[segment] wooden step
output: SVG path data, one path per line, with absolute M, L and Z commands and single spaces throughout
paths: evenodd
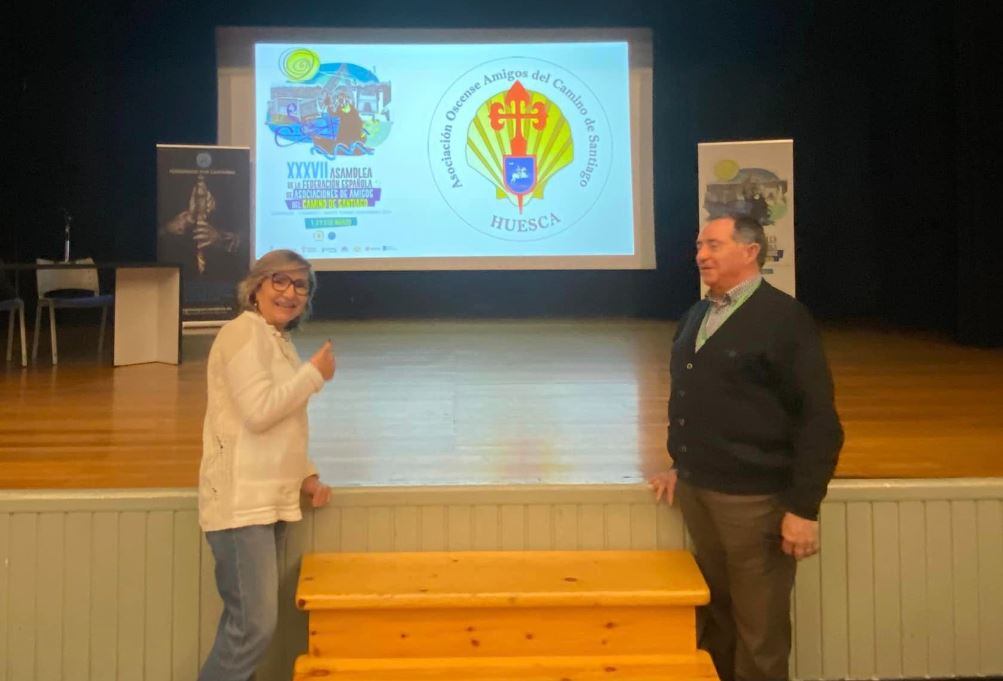
M 334 679 L 340 681 L 638 681 L 718 681 L 710 657 L 703 650 L 688 654 L 666 655 L 513 657 L 471 659 L 463 658 L 375 659 L 338 659 L 301 656 L 296 660 L 293 681 L 317 681 L 321 679 Z
M 462 609 L 403 609 L 310 611 L 308 651 L 311 655 L 329 657 L 412 657 L 465 656 L 484 657 L 519 655 L 685 653 L 696 649 L 695 616 L 693 609 L 661 607 L 585 607 L 564 608 Z
M 350 659 L 483 658 L 691 654 L 696 650 L 695 607 L 708 601 L 707 589 L 691 555 L 685 551 L 551 552 L 510 552 L 318 554 L 304 556 L 297 595 L 298 606 L 309 611 L 309 655 L 319 658 Z
M 691 555 L 686 552 L 571 552 L 513 552 L 318 554 L 304 556 L 297 596 L 298 605 L 309 612 L 309 654 L 298 659 L 294 678 L 303 681 L 329 677 L 351 681 L 457 680 L 596 681 L 603 679 L 662 679 L 711 681 L 716 678 L 711 660 L 695 646 L 695 607 L 708 601 L 709 593 Z
M 298 607 L 310 611 L 321 610 L 460 607 L 465 608 L 501 607 L 677 605 L 692 606 L 708 603 L 709 592 L 690 552 L 683 551 L 487 551 L 483 552 L 429 552 L 308 554 L 303 557 L 297 594 Z

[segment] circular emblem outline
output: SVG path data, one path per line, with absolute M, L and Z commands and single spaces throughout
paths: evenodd
M 441 126 L 440 115 L 449 108 L 444 108 L 444 103 L 460 82 L 469 77 L 471 73 L 482 69 L 491 64 L 520 60 L 553 67 L 572 77 L 585 88 L 594 101 L 601 115 L 601 121 L 605 126 L 603 133 L 607 140 L 609 158 L 613 159 L 616 146 L 608 115 L 600 99 L 586 82 L 564 66 L 548 60 L 520 55 L 512 55 L 482 62 L 470 68 L 455 79 L 446 89 L 437 103 L 429 126 L 428 137 L 428 155 L 430 172 L 437 190 L 445 203 L 458 218 L 479 233 L 501 241 L 521 243 L 528 243 L 547 240 L 565 232 L 589 214 L 604 193 L 612 172 L 612 160 L 602 164 L 604 172 L 600 185 L 594 192 L 594 198 L 579 215 L 557 230 L 538 237 L 526 238 L 508 238 L 479 227 L 458 211 L 447 197 L 436 174 L 435 163 L 441 161 L 442 151 L 435 151 L 434 147 L 440 143 L 436 130 L 437 122 Z M 487 95 L 474 108 L 479 108 L 482 103 L 497 93 Z M 473 116 L 463 117 L 467 128 Z M 554 98 L 550 98 L 554 101 L 561 101 Z

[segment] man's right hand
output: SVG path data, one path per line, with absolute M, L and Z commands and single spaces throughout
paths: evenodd
M 675 489 L 678 477 L 676 469 L 671 469 L 668 471 L 655 474 L 649 477 L 649 485 L 655 491 L 656 497 L 656 503 L 660 501 L 664 495 L 665 501 L 671 506 L 674 502 Z
M 332 350 L 332 342 L 328 339 L 309 360 L 317 369 L 321 374 L 325 381 L 329 381 L 333 378 L 335 371 L 335 361 Z

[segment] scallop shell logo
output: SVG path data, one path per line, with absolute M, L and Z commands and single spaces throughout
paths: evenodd
M 509 90 L 500 92 L 483 103 L 477 110 L 468 128 L 466 144 L 468 165 L 495 186 L 495 199 L 512 201 L 518 205 L 520 210 L 534 199 L 543 199 L 548 181 L 558 172 L 574 160 L 574 146 L 571 128 L 560 107 L 543 94 L 526 89 L 517 81 Z
M 296 48 L 285 51 L 279 58 L 279 68 L 289 81 L 300 82 L 307 81 L 314 77 L 320 68 L 320 58 L 314 51 L 304 48 Z
M 613 139 L 626 137 L 620 130 L 614 135 L 602 101 L 587 83 L 558 63 L 529 57 L 511 56 L 478 63 L 458 77 L 443 93 L 432 116 L 428 137 L 429 162 L 435 187 L 446 204 L 461 221 L 487 237 L 514 242 L 539 242 L 556 236 L 580 224 L 602 198 L 609 205 L 622 206 L 621 213 L 630 209 L 628 185 L 620 181 L 612 192 L 606 186 L 613 168 L 629 166 L 629 148 L 618 157 L 613 154 Z M 589 221 L 584 228 L 598 231 L 597 223 Z M 540 253 L 549 247 L 540 245 Z

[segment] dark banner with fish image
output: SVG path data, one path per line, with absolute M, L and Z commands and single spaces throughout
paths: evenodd
M 159 262 L 179 264 L 182 269 L 182 321 L 190 323 L 218 323 L 233 318 L 238 312 L 235 296 L 235 286 L 248 271 L 250 262 L 250 154 L 248 148 L 205 146 L 157 145 L 157 258 Z

